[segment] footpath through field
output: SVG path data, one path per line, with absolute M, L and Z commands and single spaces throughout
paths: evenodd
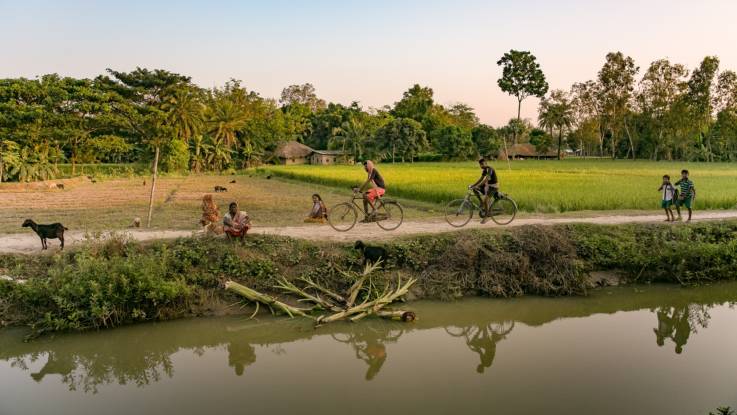
M 342 242 L 361 240 L 385 240 L 403 236 L 440 233 L 458 231 L 440 219 L 423 221 L 408 221 L 395 231 L 389 232 L 382 230 L 375 224 L 357 224 L 355 228 L 348 232 L 337 232 L 328 225 L 320 226 L 311 225 L 276 227 L 260 227 L 256 223 L 251 233 L 277 235 L 303 239 Z M 506 226 L 540 225 L 549 225 L 573 223 L 585 223 L 611 225 L 618 224 L 663 222 L 663 215 L 614 215 L 590 217 L 532 218 L 519 219 Z M 41 253 L 39 239 L 32 231 L 24 234 L 0 234 L 0 253 Z M 131 230 L 122 232 L 139 241 L 171 239 L 201 234 L 199 230 L 186 231 L 168 230 Z M 707 211 L 694 213 L 693 221 L 705 221 L 737 218 L 737 211 Z M 80 243 L 85 237 L 84 233 L 71 231 L 65 234 L 67 247 Z M 483 225 L 476 219 L 461 229 L 499 229 L 504 228 L 490 222 Z M 58 240 L 50 240 L 48 253 L 58 251 Z M 672 226 L 685 226 L 681 222 Z

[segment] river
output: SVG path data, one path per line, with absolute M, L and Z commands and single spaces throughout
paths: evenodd
M 687 289 L 671 286 L 632 286 L 599 290 L 585 298 L 467 299 L 455 302 L 411 302 L 420 319 L 414 323 L 368 320 L 355 324 L 341 323 L 313 329 L 308 322 L 263 316 L 251 321 L 243 317 L 198 319 L 136 325 L 100 332 L 47 336 L 23 343 L 24 331 L 15 329 L 0 330 L 0 414 L 203 414 L 207 413 L 336 414 L 706 414 L 720 406 L 737 407 L 737 307 L 737 282 Z

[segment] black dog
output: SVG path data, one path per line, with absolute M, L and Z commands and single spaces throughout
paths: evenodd
M 27 219 L 23 222 L 22 227 L 29 227 L 33 229 L 41 239 L 42 245 L 42 249 L 47 249 L 47 239 L 59 239 L 61 242 L 61 248 L 63 251 L 64 245 L 64 231 L 68 229 L 59 223 L 45 225 L 37 224 L 32 219 Z
M 227 188 L 220 186 L 215 186 L 214 189 L 215 192 L 227 192 Z
M 360 240 L 355 242 L 354 249 L 361 251 L 363 255 L 363 264 L 364 266 L 370 263 L 374 264 L 380 260 L 383 262 L 389 257 L 385 248 L 374 246 L 367 246 Z

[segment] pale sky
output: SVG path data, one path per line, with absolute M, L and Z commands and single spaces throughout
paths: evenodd
M 435 1 L 431 0 L 313 1 L 21 1 L 0 0 L 0 77 L 33 77 L 47 73 L 78 77 L 94 77 L 109 68 L 127 71 L 139 66 L 165 69 L 191 76 L 194 82 L 204 87 L 220 86 L 230 78 L 241 79 L 246 87 L 266 97 L 277 97 L 285 85 L 312 82 L 321 98 L 347 104 L 356 99 L 366 108 L 395 103 L 414 82 L 434 88 L 437 103 L 465 102 L 473 107 L 483 122 L 499 126 L 516 114 L 516 101 L 500 91 L 495 83 L 501 72 L 495 61 L 509 49 L 530 50 L 538 59 L 552 88 L 568 89 L 572 83 L 594 78 L 607 52 L 619 50 L 633 57 L 643 72 L 652 60 L 666 57 L 694 69 L 705 55 L 719 55 L 723 69 L 737 69 L 737 0 L 633 0 L 603 1 L 577 0 Z M 536 119 L 537 101 L 531 99 L 523 103 L 523 116 Z

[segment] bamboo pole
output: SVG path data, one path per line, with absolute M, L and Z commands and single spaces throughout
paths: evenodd
M 227 281 L 225 284 L 225 288 L 234 292 L 252 301 L 265 304 L 270 307 L 274 307 L 283 311 L 291 317 L 296 315 L 312 319 L 313 317 L 304 312 L 313 310 L 309 309 L 306 310 L 291 306 L 282 302 L 271 296 L 264 294 L 232 281 Z

